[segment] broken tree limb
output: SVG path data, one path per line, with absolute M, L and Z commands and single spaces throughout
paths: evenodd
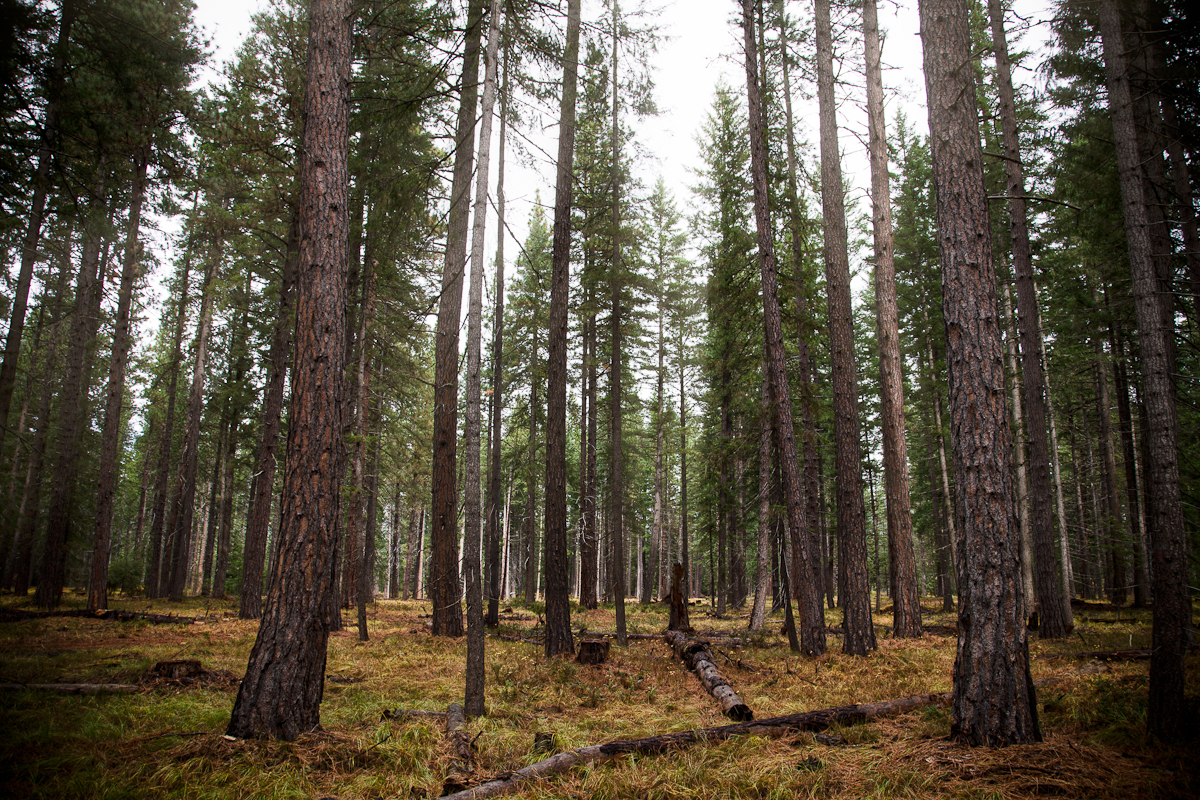
M 405 721 L 411 719 L 431 719 L 439 721 L 444 721 L 447 717 L 447 712 L 419 710 L 409 710 L 398 708 L 393 710 L 385 709 L 382 714 L 381 720 L 390 720 Z
M 190 617 L 142 612 L 121 611 L 112 609 L 95 612 L 91 612 L 83 609 L 74 609 L 50 611 L 36 611 L 9 608 L 0 610 L 0 622 L 8 622 L 57 617 L 73 617 L 107 621 L 133 621 L 142 620 L 155 624 L 193 624 L 203 621 L 206 617 Z
M 741 735 L 756 735 L 768 738 L 776 738 L 803 731 L 822 731 L 833 725 L 851 725 L 882 717 L 896 715 L 940 702 L 949 702 L 951 693 L 913 696 L 887 701 L 832 708 L 722 726 L 631 740 L 618 741 L 584 747 L 561 753 L 481 785 L 445 796 L 441 800 L 481 800 L 517 792 L 526 784 L 558 774 L 580 765 L 602 763 L 629 754 L 650 755 L 683 748 L 699 742 L 715 742 Z
M 674 652 L 697 677 L 708 693 L 719 702 L 725 715 L 738 722 L 753 720 L 753 712 L 741 699 L 729 683 L 718 672 L 711 652 L 706 641 L 689 639 L 678 631 L 667 631 L 662 635 Z
M 34 690 L 83 695 L 92 695 L 106 693 L 136 693 L 141 689 L 137 685 L 123 684 L 94 684 L 72 683 L 33 684 L 11 683 L 0 684 L 0 690 L 9 691 Z

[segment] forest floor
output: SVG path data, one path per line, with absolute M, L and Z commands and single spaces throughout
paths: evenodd
M 534 749 L 534 734 L 552 735 L 551 751 L 725 724 L 718 707 L 660 638 L 634 639 L 598 667 L 543 657 L 539 643 L 487 638 L 487 716 L 467 722 L 476 752 L 473 774 L 459 774 L 452 745 L 437 717 L 384 719 L 384 710 L 442 711 L 462 698 L 466 640 L 436 639 L 428 633 L 428 602 L 380 600 L 369 608 L 370 642 L 360 643 L 352 626 L 330 637 L 322 729 L 291 743 L 231 740 L 223 736 L 257 623 L 237 620 L 235 602 L 192 600 L 179 604 L 130 598 L 112 601 L 114 609 L 191 617 L 188 622 L 112 621 L 75 616 L 29 617 L 30 599 L 0 597 L 0 683 L 125 684 L 127 692 L 83 695 L 17 687 L 0 692 L 0 797 L 26 798 L 437 798 L 450 783 L 472 785 L 546 758 Z M 1148 660 L 1104 661 L 1090 653 L 1149 647 L 1150 614 L 1094 604 L 1076 610 L 1075 631 L 1067 641 L 1030 640 L 1044 743 L 992 750 L 967 748 L 949 740 L 950 712 L 944 704 L 860 725 L 778 739 L 742 736 L 651 756 L 630 756 L 577 769 L 525 788 L 523 798 L 1010 798 L 1044 796 L 1104 798 L 1200 796 L 1200 761 L 1196 742 L 1169 748 L 1145 736 Z M 732 647 L 712 638 L 717 667 L 759 718 L 950 690 L 955 649 L 954 616 L 933 611 L 941 602 L 925 598 L 925 623 L 937 632 L 918 640 L 892 640 L 889 609 L 875 616 L 880 649 L 865 659 L 841 654 L 841 636 L 829 635 L 830 653 L 815 659 L 792 655 L 781 633 L 781 612 L 771 616 L 765 635 L 749 635 L 745 614 L 717 620 L 695 605 L 690 614 L 697 630 L 738 631 L 744 643 Z M 666 607 L 627 604 L 628 631 L 657 635 L 666 628 Z M 512 603 L 499 631 L 509 637 L 536 636 L 540 608 Z M 585 612 L 572 605 L 572 626 L 594 634 L 614 631 L 613 606 Z M 152 674 L 156 662 L 199 659 L 203 674 L 173 680 Z M 1188 658 L 1188 706 L 1200 709 L 1200 654 Z M 82 608 L 83 595 L 70 593 L 63 608 Z M 840 611 L 826 611 L 828 625 L 840 624 Z

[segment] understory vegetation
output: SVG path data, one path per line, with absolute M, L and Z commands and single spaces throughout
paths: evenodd
M 428 601 L 379 600 L 370 606 L 371 641 L 359 642 L 351 630 L 332 634 L 319 730 L 291 742 L 228 739 L 223 735 L 258 624 L 237 619 L 235 603 L 198 599 L 176 604 L 130 597 L 111 601 L 114 610 L 184 616 L 186 623 L 116 622 L 77 616 L 30 616 L 7 597 L 0 608 L 0 680 L 8 684 L 78 683 L 135 685 L 133 692 L 84 695 L 8 686 L 0 697 L 0 796 L 39 798 L 435 798 L 447 787 L 473 786 L 571 748 L 725 724 L 718 707 L 660 638 L 633 638 L 598 667 L 541 655 L 539 604 L 506 606 L 487 652 L 486 715 L 467 722 L 475 759 L 473 772 L 462 772 L 441 718 L 390 716 L 396 710 L 443 712 L 460 698 L 466 639 L 433 638 L 428 631 Z M 1169 748 L 1148 738 L 1145 723 L 1148 659 L 1105 660 L 1093 654 L 1150 647 L 1150 612 L 1077 603 L 1073 634 L 1063 641 L 1029 640 L 1044 743 L 994 749 L 965 747 L 950 740 L 950 712 L 944 704 L 861 725 L 779 739 L 747 737 L 585 767 L 525 788 L 520 797 L 667 798 L 1062 797 L 1195 797 L 1200 790 L 1194 743 Z M 927 636 L 896 641 L 887 636 L 890 608 L 874 614 L 880 649 L 866 658 L 843 655 L 837 646 L 816 660 L 792 655 L 782 634 L 782 612 L 775 612 L 762 634 L 751 634 L 742 616 L 713 617 L 706 602 L 692 607 L 698 637 L 709 636 L 719 669 L 759 718 L 949 690 L 955 651 L 954 614 L 935 613 L 941 602 L 926 596 L 923 607 Z M 629 604 L 629 633 L 658 634 L 667 626 L 666 606 Z M 590 638 L 614 630 L 612 604 L 593 610 L 571 609 L 573 627 Z M 200 660 L 203 673 L 179 680 L 154 676 L 157 662 Z M 1179 699 L 1194 708 L 1200 655 L 1187 658 L 1189 697 Z M 85 597 L 68 593 L 64 608 L 83 608 Z M 832 631 L 842 622 L 839 610 L 826 613 Z M 535 751 L 535 735 L 552 737 Z

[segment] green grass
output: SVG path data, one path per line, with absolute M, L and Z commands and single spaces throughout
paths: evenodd
M 81 696 L 19 690 L 0 696 L 0 796 L 43 798 L 342 798 L 437 797 L 453 771 L 454 755 L 437 719 L 381 720 L 384 709 L 444 711 L 448 702 L 462 702 L 465 640 L 434 639 L 423 622 L 428 603 L 380 601 L 371 612 L 371 642 L 359 643 L 353 629 L 331 637 L 321 731 L 293 742 L 229 741 L 222 736 L 255 634 L 255 624 L 235 619 L 232 605 L 194 600 L 175 605 L 130 599 L 114 604 L 126 609 L 208 616 L 203 625 L 156 625 L 53 617 L 0 624 L 0 681 L 143 683 L 138 694 Z M 1196 796 L 1195 749 L 1166 747 L 1145 739 L 1147 661 L 1095 665 L 1071 656 L 1079 652 L 1144 646 L 1149 640 L 1149 614 L 1124 610 L 1118 624 L 1083 621 L 1066 642 L 1043 642 L 1031 635 L 1034 678 L 1055 680 L 1039 692 L 1045 743 L 1001 750 L 968 750 L 949 740 L 950 709 L 935 705 L 892 719 L 830 731 L 843 741 L 827 745 L 805 733 L 779 740 L 748 737 L 581 768 L 524 790 L 523 797 L 670 798 L 1005 798 L 1047 793 L 1079 797 Z M 558 749 L 724 724 L 715 704 L 659 641 L 634 639 L 626 650 L 613 646 L 609 662 L 596 668 L 544 657 L 538 644 L 487 639 L 487 715 L 467 725 L 476 745 L 476 781 L 509 772 L 543 758 L 532 750 L 534 733 L 551 733 Z M 749 645 L 737 648 L 713 642 L 718 668 L 760 717 L 950 689 L 956 640 L 943 634 L 909 642 L 880 636 L 880 649 L 864 659 L 841 654 L 839 636 L 829 636 L 829 653 L 815 660 L 789 652 L 777 613 L 762 634 L 747 635 L 741 611 L 721 621 L 692 608 L 696 628 L 740 630 Z M 143 681 L 154 662 L 193 657 L 228 679 L 190 685 Z M 627 605 L 630 632 L 657 633 L 665 627 L 666 607 Z M 586 612 L 572 606 L 572 627 L 610 633 L 615 626 L 612 606 Z M 509 635 L 532 635 L 539 608 L 509 604 L 532 619 L 504 623 Z M 1197 656 L 1190 657 L 1188 702 L 1195 704 Z M 929 624 L 954 625 L 953 615 L 927 614 Z M 840 613 L 826 612 L 829 625 L 840 623 Z M 1089 609 L 1088 617 L 1116 615 Z M 886 612 L 875 623 L 891 624 Z

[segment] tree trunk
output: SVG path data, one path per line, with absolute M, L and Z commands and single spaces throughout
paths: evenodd
M 1122 444 L 1129 521 L 1134 555 L 1134 608 L 1146 607 L 1148 583 L 1145 577 L 1145 540 L 1142 522 L 1141 494 L 1137 466 L 1137 451 L 1135 443 L 1123 338 L 1116 326 L 1110 326 L 1110 341 L 1113 353 L 1113 371 L 1120 432 Z
M 277 449 L 293 326 L 293 304 L 299 257 L 298 213 L 290 225 L 279 290 L 279 303 L 270 351 L 268 380 L 264 394 L 262 431 L 255 458 L 256 476 L 252 485 L 244 547 L 242 584 L 240 594 L 239 619 L 257 619 L 261 615 L 264 561 L 274 495 Z
M 35 602 L 40 609 L 50 610 L 57 608 L 60 603 L 66 575 L 66 545 L 71 523 L 72 498 L 78 478 L 80 441 L 85 420 L 87 391 L 87 357 L 99 324 L 103 282 L 102 263 L 103 236 L 108 210 L 105 193 L 106 160 L 100 155 L 101 175 L 91 197 L 92 203 L 84 230 L 84 238 L 76 287 L 76 300 L 66 352 L 57 430 L 58 452 L 51 483 L 51 500 L 48 513 L 40 577 L 35 594 Z
M 619 2 L 612 0 L 612 50 L 611 61 L 612 107 L 611 141 L 612 155 L 612 258 L 610 336 L 611 357 L 610 378 L 610 416 L 611 432 L 609 473 L 610 521 L 614 558 L 610 563 L 611 589 L 615 605 L 618 646 L 627 647 L 625 611 L 626 582 L 625 577 L 623 523 L 624 468 L 623 451 L 623 390 L 621 280 L 621 200 L 619 119 L 620 93 L 618 80 Z
M 545 609 L 546 613 L 545 653 L 547 657 L 575 652 L 570 622 L 567 552 L 566 442 L 567 331 L 573 167 L 581 6 L 579 0 L 569 0 L 567 37 L 563 60 L 563 84 L 561 100 L 552 250 L 552 275 L 549 323 L 547 401 L 546 511 L 544 540 L 546 573 Z
M 1040 621 L 1039 638 L 1062 638 L 1068 635 L 1069 628 L 1058 577 L 1055 572 L 1054 527 L 1051 515 L 1051 492 L 1050 461 L 1046 433 L 1046 404 L 1039 348 L 1041 337 L 1038 301 L 1033 279 L 1032 262 L 1024 198 L 1026 194 L 1007 41 L 1002 0 L 988 0 L 999 97 L 1013 265 L 1015 276 L 1021 344 L 1024 408 L 1029 446 L 1029 486 L 1030 528 L 1036 573 L 1036 589 Z
M 1034 587 L 1032 545 L 1028 480 L 1024 445 L 1021 440 L 1024 423 L 1021 385 L 1023 381 L 1017 365 L 1017 333 L 1010 289 L 1006 282 L 1003 288 L 1004 294 L 1004 310 L 1007 322 L 1006 353 L 1009 373 L 1011 377 L 1010 394 L 1010 406 L 1013 430 L 1017 512 L 1020 537 L 1019 544 L 1023 601 L 1028 614 L 1036 610 L 1036 599 Z
M 890 186 L 884 108 L 879 30 L 875 0 L 864 0 L 863 5 L 873 215 L 875 291 L 880 374 L 881 410 L 890 584 L 893 591 L 893 638 L 918 637 L 922 635 L 919 598 L 913 544 L 899 331 L 899 322 L 895 278 Z
M 1124 556 L 1126 544 L 1123 540 L 1121 520 L 1121 507 L 1118 489 L 1116 463 L 1111 419 L 1112 409 L 1111 395 L 1107 378 L 1109 370 L 1100 339 L 1096 337 L 1094 341 L 1094 353 L 1093 372 L 1096 389 L 1097 414 L 1099 425 L 1100 456 L 1103 470 L 1104 518 L 1106 565 L 1109 577 L 1107 582 L 1110 588 L 1110 601 L 1116 606 L 1123 606 L 1127 600 L 1126 587 L 1127 582 Z M 1099 301 L 1099 293 L 1093 288 L 1093 299 Z
M 115 496 L 119 469 L 118 460 L 126 370 L 131 346 L 130 319 L 134 284 L 138 276 L 139 236 L 142 206 L 145 195 L 149 148 L 147 144 L 135 155 L 136 173 L 133 182 L 113 339 L 98 475 L 97 506 L 87 604 L 89 612 L 107 608 L 107 585 Z
M 585 352 L 586 390 L 586 436 L 587 448 L 584 461 L 586 477 L 581 494 L 584 507 L 584 518 L 580 557 L 581 571 L 580 604 L 584 609 L 594 609 L 598 607 L 597 572 L 599 546 L 597 520 L 597 434 L 598 428 L 596 342 L 596 319 L 593 311 L 585 322 L 584 346 Z M 590 289 L 588 295 L 591 300 Z
M 766 609 L 766 598 L 771 589 L 772 560 L 771 555 L 771 444 L 773 429 L 769 371 L 764 363 L 763 371 L 759 449 L 758 513 L 757 528 L 757 572 L 753 605 L 748 628 L 753 631 L 761 631 L 764 625 Z
M 833 67 L 833 51 L 829 0 L 814 0 L 817 50 L 818 96 L 820 112 L 821 188 L 824 229 L 824 248 L 830 331 L 830 356 L 835 440 L 836 506 L 841 574 L 844 579 L 845 592 L 843 600 L 845 634 L 843 648 L 847 654 L 864 655 L 876 648 L 871 612 L 868 580 L 857 380 L 853 336 L 853 320 L 843 188 L 838 145 Z
M 465 677 L 465 712 L 473 717 L 484 714 L 484 618 L 480 538 L 483 527 L 481 500 L 481 431 L 482 307 L 484 255 L 491 134 L 495 95 L 499 33 L 502 4 L 499 0 L 492 0 L 488 13 L 488 33 L 485 57 L 485 76 L 479 132 L 478 159 L 472 239 L 468 319 L 466 387 L 466 412 L 464 428 L 464 504 L 465 526 L 463 553 L 463 576 L 466 587 L 467 624 L 467 651 Z
M 458 528 L 457 463 L 457 424 L 460 315 L 468 236 L 471 179 L 474 157 L 474 139 L 478 94 L 478 72 L 484 12 L 484 0 L 470 0 L 468 8 L 458 115 L 455 138 L 455 154 L 446 248 L 436 333 L 432 483 L 433 517 L 430 587 L 433 635 L 456 637 L 463 634 L 457 547 Z
M 485 537 L 486 544 L 485 571 L 487 602 L 485 624 L 490 627 L 498 626 L 498 618 L 501 578 L 500 543 L 502 429 L 503 403 L 503 356 L 505 272 L 504 245 L 507 233 L 505 227 L 505 157 L 509 93 L 508 73 L 510 54 L 509 42 L 506 38 L 503 52 L 502 81 L 500 92 L 500 122 L 497 167 L 497 226 L 495 298 L 493 325 L 490 448 Z
M 1099 13 L 1110 108 L 1114 132 L 1123 209 L 1138 324 L 1144 400 L 1148 421 L 1145 433 L 1149 453 L 1147 483 L 1154 487 L 1153 504 L 1146 509 L 1153 595 L 1153 652 L 1150 671 L 1148 726 L 1152 734 L 1168 740 L 1182 738 L 1189 718 L 1180 699 L 1185 696 L 1184 657 L 1189 643 L 1191 606 L 1187 585 L 1178 456 L 1178 422 L 1172 385 L 1168 341 L 1172 331 L 1165 325 L 1157 295 L 1159 287 L 1151 251 L 1128 73 L 1122 48 L 1121 27 L 1116 0 L 1100 0 Z
M 217 243 L 210 254 L 201 290 L 201 308 L 194 347 L 195 357 L 180 468 L 167 530 L 173 535 L 172 566 L 167 596 L 174 602 L 182 601 L 185 590 L 192 551 L 191 542 L 194 514 L 200 437 L 209 339 L 212 327 L 214 294 L 213 283 L 217 267 L 221 260 L 221 245 Z
M 964 67 L 970 59 L 969 13 L 963 0 L 921 0 L 920 12 L 942 276 L 960 563 L 959 643 L 955 666 L 952 735 L 966 744 L 995 746 L 1040 740 L 1036 699 L 1031 677 L 1018 567 L 1017 527 L 1012 500 L 1012 452 L 1004 398 L 1003 352 L 973 73 Z
M 1045 393 L 1047 418 L 1049 424 L 1050 452 L 1055 492 L 1056 510 L 1059 533 L 1059 543 L 1061 570 L 1060 574 L 1064 615 L 1068 626 L 1073 626 L 1071 604 L 1074 582 L 1061 473 L 1057 428 L 1053 400 L 1049 382 L 1049 367 L 1045 347 L 1045 335 L 1039 335 L 1039 346 L 1042 362 L 1045 367 L 1043 371 L 1043 389 Z
M 296 308 L 296 368 L 292 374 L 287 466 L 276 563 L 261 624 L 233 710 L 227 734 L 238 737 L 272 737 L 293 741 L 302 733 L 319 728 L 319 707 L 323 692 L 329 620 L 327 612 L 334 589 L 344 454 L 343 421 L 346 285 L 345 267 L 348 245 L 348 96 L 353 15 L 348 0 L 316 0 L 311 4 L 299 189 L 299 254 Z
M 778 296 L 778 280 L 768 208 L 767 166 L 757 63 L 752 0 L 742 0 L 742 17 L 751 145 L 751 164 L 754 193 L 754 205 L 763 297 L 765 350 L 769 368 L 776 414 L 778 444 L 783 470 L 788 522 L 793 530 L 804 530 L 802 485 L 797 460 L 790 390 L 788 383 L 782 333 L 782 321 Z M 801 612 L 801 647 L 808 655 L 822 655 L 825 651 L 824 622 L 815 581 L 798 581 L 802 587 Z M 815 574 L 814 556 L 809 542 L 800 539 L 804 575 Z

